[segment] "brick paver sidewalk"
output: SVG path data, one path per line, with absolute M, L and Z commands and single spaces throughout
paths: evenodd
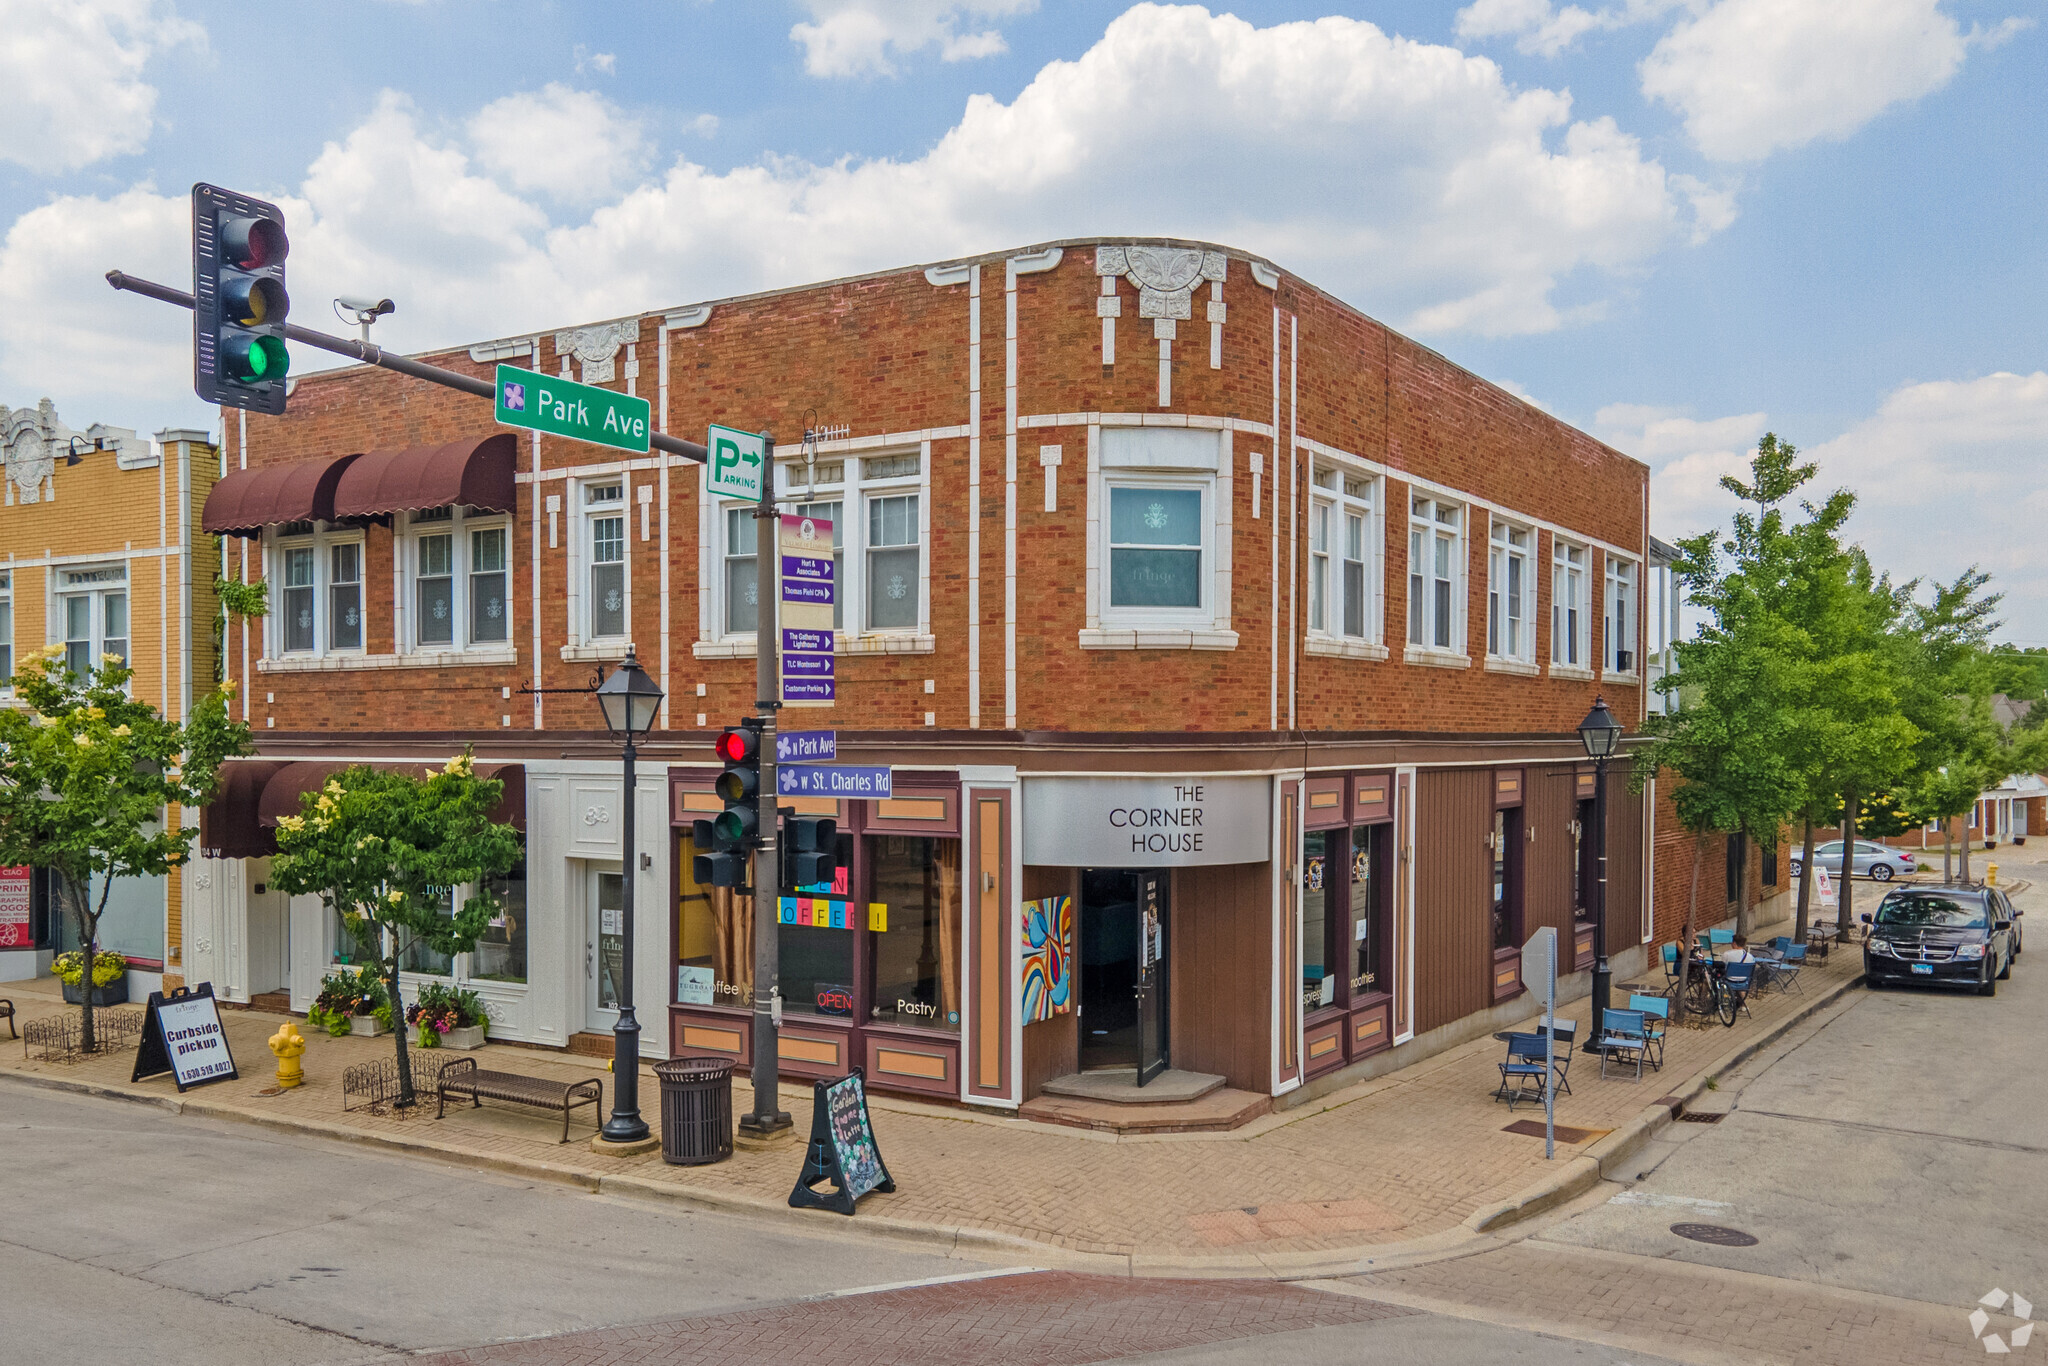
M 1118 1138 L 875 1097 L 874 1126 L 899 1190 L 863 1200 L 859 1219 L 900 1221 L 951 1247 L 958 1229 L 1119 1259 L 1100 1268 L 1169 1272 L 1177 1265 L 1258 1270 L 1257 1258 L 1300 1274 L 1310 1254 L 1400 1243 L 1455 1230 L 1476 1211 L 1510 1198 L 1559 1168 L 1544 1162 L 1541 1138 L 1503 1132 L 1509 1121 L 1542 1116 L 1526 1104 L 1513 1115 L 1491 1098 L 1503 1047 L 1488 1035 L 1400 1071 L 1222 1134 Z M 194 1089 L 183 1097 L 187 1110 L 433 1149 L 459 1160 L 752 1208 L 781 1217 L 840 1222 L 842 1215 L 787 1212 L 786 1201 L 802 1159 L 801 1143 L 747 1152 L 712 1167 L 670 1167 L 655 1155 L 629 1159 L 597 1156 L 587 1147 L 589 1111 L 579 1112 L 574 1142 L 559 1145 L 560 1121 L 520 1108 L 455 1108 L 437 1122 L 431 1102 L 408 1117 L 342 1111 L 341 1071 L 348 1063 L 391 1054 L 391 1041 L 308 1034 L 305 1087 L 262 1097 L 275 1069 L 264 1043 L 280 1017 L 253 1011 L 222 1012 L 242 1080 Z M 1557 1121 L 1593 1132 L 1579 1144 L 1559 1144 L 1559 1161 L 1578 1154 L 1722 1057 L 1792 1018 L 1861 969 L 1853 949 L 1807 971 L 1803 993 L 1762 995 L 1734 1029 L 1672 1030 L 1663 1073 L 1601 1081 L 1593 1054 L 1576 1058 Z M 168 1077 L 129 1086 L 134 1052 L 64 1065 L 25 1062 L 21 1046 L 0 1043 L 0 1070 L 176 1100 Z M 480 1065 L 563 1079 L 604 1075 L 604 1061 L 493 1044 L 481 1053 Z M 25 1020 L 62 1009 L 48 981 L 8 984 Z M 786 1087 L 783 1095 L 800 1135 L 809 1132 L 810 1088 Z M 643 1113 L 658 1116 L 654 1079 L 642 1073 Z M 1584 1000 L 1562 1011 L 1589 1033 Z

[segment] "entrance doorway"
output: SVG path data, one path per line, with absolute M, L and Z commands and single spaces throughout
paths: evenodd
M 623 973 L 624 925 L 624 874 L 616 868 L 592 867 L 588 873 L 586 961 L 587 968 L 586 1027 L 591 1032 L 608 1033 L 616 1026 Z
M 1135 1068 L 1146 1081 L 1166 1066 L 1168 877 L 1164 870 L 1084 869 L 1080 902 L 1080 1066 L 1082 1070 Z

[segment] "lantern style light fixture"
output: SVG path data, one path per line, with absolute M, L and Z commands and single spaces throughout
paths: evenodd
M 1624 729 L 1602 698 L 1597 696 L 1591 710 L 1577 728 L 1586 753 L 1595 763 L 1595 789 L 1593 823 L 1593 841 L 1597 872 L 1594 905 L 1595 964 L 1593 968 L 1591 1014 L 1596 1040 L 1606 1032 L 1605 1016 L 1610 1004 L 1612 974 L 1607 951 L 1607 763 L 1618 751 Z
M 637 793 L 635 740 L 651 729 L 665 695 L 638 663 L 630 643 L 624 660 L 594 691 L 609 732 L 624 739 L 621 829 L 623 859 L 620 970 L 616 991 L 618 1016 L 614 1026 L 614 1107 L 597 1140 L 613 1152 L 635 1152 L 655 1141 L 638 1108 L 639 1025 L 632 996 L 635 967 L 635 886 L 638 874 L 635 823 Z
M 1616 753 L 1624 730 L 1602 698 L 1596 697 L 1592 709 L 1577 729 L 1587 756 L 1597 761 L 1604 761 Z
M 596 690 L 595 694 L 608 728 L 614 735 L 635 737 L 649 732 L 658 714 L 664 695 L 657 684 L 638 663 L 633 648 L 629 645 L 626 658 Z

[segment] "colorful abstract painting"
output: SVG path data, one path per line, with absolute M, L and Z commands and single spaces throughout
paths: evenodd
M 1074 1005 L 1074 909 L 1072 897 L 1061 895 L 1024 903 L 1022 910 L 1022 933 L 1020 937 L 1022 1018 L 1025 1023 L 1044 1021 L 1071 1011 Z

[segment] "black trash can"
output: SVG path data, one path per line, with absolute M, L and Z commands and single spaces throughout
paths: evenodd
M 704 1165 L 729 1159 L 733 1150 L 733 1122 L 731 1092 L 732 1060 L 723 1058 L 699 1057 L 671 1059 L 653 1065 L 659 1083 L 663 1156 L 666 1163 L 677 1165 Z

